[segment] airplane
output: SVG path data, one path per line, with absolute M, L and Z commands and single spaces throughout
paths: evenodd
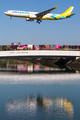
M 11 10 L 4 12 L 5 15 L 10 16 L 10 19 L 12 19 L 12 17 L 19 17 L 26 18 L 26 21 L 34 21 L 36 19 L 38 24 L 39 24 L 43 21 L 41 20 L 59 20 L 68 18 L 73 16 L 74 15 L 76 14 L 71 14 L 73 10 L 74 7 L 72 6 L 69 7 L 65 12 L 61 14 L 57 14 L 51 13 L 50 12 L 58 7 L 58 5 L 54 7 L 45 11 L 41 12 L 35 12 L 23 11 L 15 10 Z

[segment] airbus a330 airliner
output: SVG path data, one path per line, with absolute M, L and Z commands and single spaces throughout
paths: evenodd
M 39 23 L 42 22 L 42 20 L 59 20 L 71 17 L 76 14 L 71 14 L 73 10 L 74 7 L 72 6 L 67 9 L 64 13 L 60 14 L 56 14 L 50 13 L 51 11 L 58 7 L 59 6 L 55 6 L 55 7 L 45 11 L 41 12 L 34 12 L 24 11 L 10 10 L 3 13 L 6 15 L 11 17 L 9 18 L 15 17 L 19 17 L 26 18 L 26 21 L 34 21 L 35 18 L 37 21 L 37 23 L 41 24 Z

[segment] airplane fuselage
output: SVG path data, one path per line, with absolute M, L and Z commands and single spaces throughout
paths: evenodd
M 37 18 L 35 14 L 38 14 L 38 12 L 29 12 L 29 11 L 17 11 L 17 10 L 9 10 L 9 11 L 4 12 L 4 14 L 6 14 L 7 16 L 10 16 L 10 17 L 22 17 L 22 18 L 32 18 L 32 19 L 40 19 L 38 17 Z M 43 19 L 47 19 L 47 20 L 56 20 L 59 19 L 57 16 L 59 16 L 59 14 L 54 14 L 54 13 L 51 14 L 51 13 L 49 13 L 45 15 L 41 18 L 43 20 Z M 57 19 L 54 18 L 57 17 Z M 53 17 L 51 17 L 52 15 Z M 63 19 L 63 16 L 62 19 Z M 64 18 L 66 18 L 64 17 Z M 60 19 L 61 19 L 61 18 Z
M 34 19 L 36 19 L 38 23 L 42 22 L 42 20 L 57 20 L 64 19 L 70 17 L 71 17 L 75 14 L 71 14 L 72 11 L 74 7 L 72 7 L 72 6 L 63 13 L 61 14 L 57 14 L 51 13 L 49 12 L 53 10 L 58 7 L 56 5 L 55 7 L 45 11 L 41 12 L 34 12 L 24 11 L 14 10 L 10 10 L 3 13 L 7 15 L 7 16 L 14 17 L 19 17 L 26 18 L 27 21 L 34 21 Z

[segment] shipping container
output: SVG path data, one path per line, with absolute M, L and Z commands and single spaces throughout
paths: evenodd
M 33 50 L 33 45 L 32 44 L 28 44 L 30 45 L 26 45 L 28 46 L 28 50 Z
M 45 50 L 45 45 L 39 45 L 40 49 L 41 50 Z
M 13 49 L 17 49 L 18 45 L 15 45 Z
M 76 45 L 76 49 L 79 49 L 79 45 Z
M 11 48 L 14 49 L 15 45 L 11 45 Z
M 73 49 L 73 45 L 69 45 L 69 49 Z
M 28 46 L 26 45 L 20 45 L 17 47 L 28 48 Z
M 65 49 L 69 49 L 69 45 L 63 45 L 64 50 Z
M 52 50 L 55 50 L 55 45 L 50 45 L 50 49 Z
M 76 49 L 76 45 L 73 45 L 73 49 Z
M 39 45 L 34 45 L 34 50 L 39 50 L 40 49 Z
M 63 46 L 60 46 L 60 49 L 63 49 Z
M 59 45 L 55 45 L 55 48 L 58 49 L 61 47 Z
M 51 45 L 52 48 L 55 48 L 55 45 Z
M 28 50 L 28 48 L 23 48 L 23 50 Z
M 23 47 L 17 47 L 17 50 L 23 50 Z
M 45 45 L 45 50 L 50 50 L 50 45 Z

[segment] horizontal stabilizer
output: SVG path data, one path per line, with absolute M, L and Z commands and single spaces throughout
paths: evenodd
M 75 13 L 67 16 L 65 17 L 68 18 L 74 15 L 75 15 Z

